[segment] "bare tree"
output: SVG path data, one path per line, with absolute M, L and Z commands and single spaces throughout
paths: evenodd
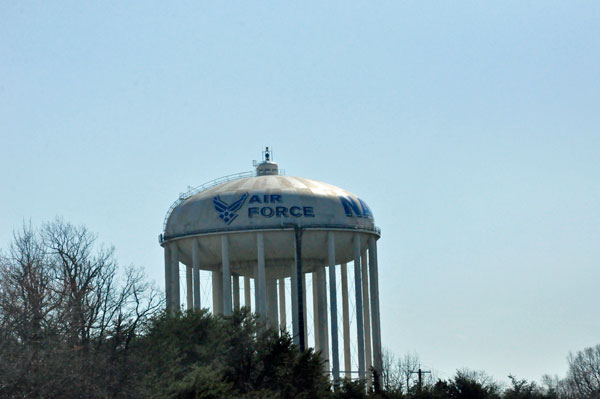
M 43 350 L 57 334 L 57 324 L 56 311 L 61 299 L 56 293 L 54 287 L 53 271 L 48 266 L 48 258 L 38 236 L 29 225 L 24 225 L 21 231 L 15 233 L 8 254 L 0 256 L 0 333 L 2 337 L 2 345 L 0 345 L 0 373 L 2 377 L 0 385 L 0 394 L 5 386 L 27 387 L 28 392 L 34 394 L 39 390 L 41 382 L 37 377 L 39 368 L 44 359 Z
M 552 376 L 547 374 L 542 376 L 541 383 L 542 388 L 548 397 L 553 398 L 557 398 L 564 399 L 571 398 L 571 395 L 569 394 L 569 390 L 564 379 L 559 378 L 557 375 Z
M 417 371 L 423 367 L 417 354 L 413 353 L 407 353 L 402 357 L 398 358 L 388 350 L 383 350 L 382 386 L 385 391 L 393 393 L 402 393 L 406 394 L 418 384 L 418 378 Z M 429 372 L 423 375 L 423 380 L 422 382 L 424 386 L 432 385 L 437 377 Z
M 5 397 L 123 397 L 119 387 L 128 374 L 128 350 L 132 341 L 143 329 L 148 318 L 162 308 L 162 298 L 156 288 L 145 281 L 142 271 L 129 266 L 120 277 L 113 249 L 96 245 L 96 236 L 84 227 L 78 227 L 57 218 L 37 232 L 27 225 L 15 235 L 8 254 L 0 256 L 0 336 L 2 340 L 0 351 L 0 396 Z
M 593 347 L 589 347 L 574 354 L 570 353 L 568 357 L 569 368 L 564 383 L 567 392 L 570 397 L 585 399 L 600 399 L 600 344 Z
M 397 360 L 395 356 L 392 352 L 385 348 L 384 349 L 382 355 L 383 368 L 381 373 L 382 387 L 384 391 L 392 393 L 401 393 L 403 388 L 403 381 L 401 373 L 398 372 L 397 365 Z

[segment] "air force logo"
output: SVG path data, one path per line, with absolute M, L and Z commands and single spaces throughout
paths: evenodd
M 230 205 L 225 202 L 221 199 L 219 195 L 213 198 L 213 202 L 215 210 L 219 213 L 219 217 L 228 225 L 238 216 L 235 212 L 239 210 L 243 205 L 248 196 L 248 193 L 246 193 L 241 196 L 241 198 L 234 202 Z

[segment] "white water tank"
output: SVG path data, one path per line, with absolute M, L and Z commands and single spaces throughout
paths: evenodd
M 372 211 L 361 198 L 339 187 L 307 178 L 281 175 L 267 148 L 263 162 L 256 166 L 256 171 L 223 178 L 180 196 L 168 212 L 159 242 L 165 249 L 165 281 L 168 309 L 173 312 L 181 310 L 179 279 L 180 262 L 186 266 L 187 292 L 187 308 L 200 308 L 199 270 L 211 271 L 212 277 L 213 312 L 227 315 L 241 304 L 239 279 L 243 278 L 244 306 L 251 306 L 250 291 L 251 281 L 254 288 L 254 310 L 265 317 L 268 324 L 275 328 L 285 319 L 286 279 L 290 279 L 294 339 L 302 344 L 306 340 L 307 330 L 301 315 L 306 314 L 303 303 L 306 297 L 305 275 L 312 272 L 315 348 L 323 352 L 326 360 L 331 360 L 330 366 L 334 381 L 339 378 L 336 275 L 346 272 L 346 263 L 353 262 L 359 375 L 365 379 L 367 369 L 381 365 L 376 241 L 381 232 L 376 228 Z M 349 341 L 344 344 L 345 371 L 349 371 Z M 342 288 L 342 299 L 348 301 L 348 286 Z M 331 330 L 328 326 L 327 307 L 330 312 Z M 342 319 L 347 322 L 350 315 L 344 314 Z M 329 279 L 329 297 L 326 289 Z

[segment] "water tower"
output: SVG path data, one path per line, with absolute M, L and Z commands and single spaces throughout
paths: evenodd
M 336 383 L 340 377 L 338 334 L 338 298 L 342 303 L 342 334 L 345 374 L 351 377 L 352 363 L 356 364 L 359 378 L 366 379 L 370 368 L 381 371 L 382 366 L 378 282 L 377 246 L 380 230 L 375 226 L 372 212 L 365 202 L 352 193 L 332 185 L 306 178 L 281 175 L 268 147 L 255 171 L 224 177 L 182 194 L 169 210 L 165 219 L 164 231 L 159 238 L 165 254 L 165 280 L 167 309 L 173 312 L 180 311 L 180 262 L 186 269 L 187 309 L 200 309 L 200 270 L 210 271 L 212 283 L 213 313 L 228 315 L 241 305 L 241 290 L 244 295 L 243 306 L 254 306 L 253 310 L 265 319 L 268 326 L 285 328 L 288 315 L 286 311 L 286 297 L 291 301 L 292 336 L 303 351 L 307 343 L 307 324 L 313 325 L 315 349 L 321 351 Z M 353 267 L 355 319 L 350 320 L 349 303 L 348 265 L 351 261 Z M 312 280 L 313 320 L 307 320 L 306 301 L 306 274 Z M 357 349 L 355 359 L 351 359 L 350 322 L 356 326 L 354 337 Z M 337 276 L 341 277 L 341 294 L 337 289 Z M 286 296 L 285 283 L 290 282 L 291 292 Z

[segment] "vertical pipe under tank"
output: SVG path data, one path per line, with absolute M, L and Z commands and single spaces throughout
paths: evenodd
M 255 282 L 256 298 L 256 312 L 264 318 L 266 317 L 266 284 L 265 263 L 264 240 L 262 232 L 257 232 L 257 254 L 258 252 L 257 269 Z
M 231 315 L 232 311 L 232 298 L 231 275 L 229 259 L 229 243 L 227 235 L 222 235 L 221 238 L 222 269 L 222 281 L 223 303 L 223 314 L 227 316 Z

